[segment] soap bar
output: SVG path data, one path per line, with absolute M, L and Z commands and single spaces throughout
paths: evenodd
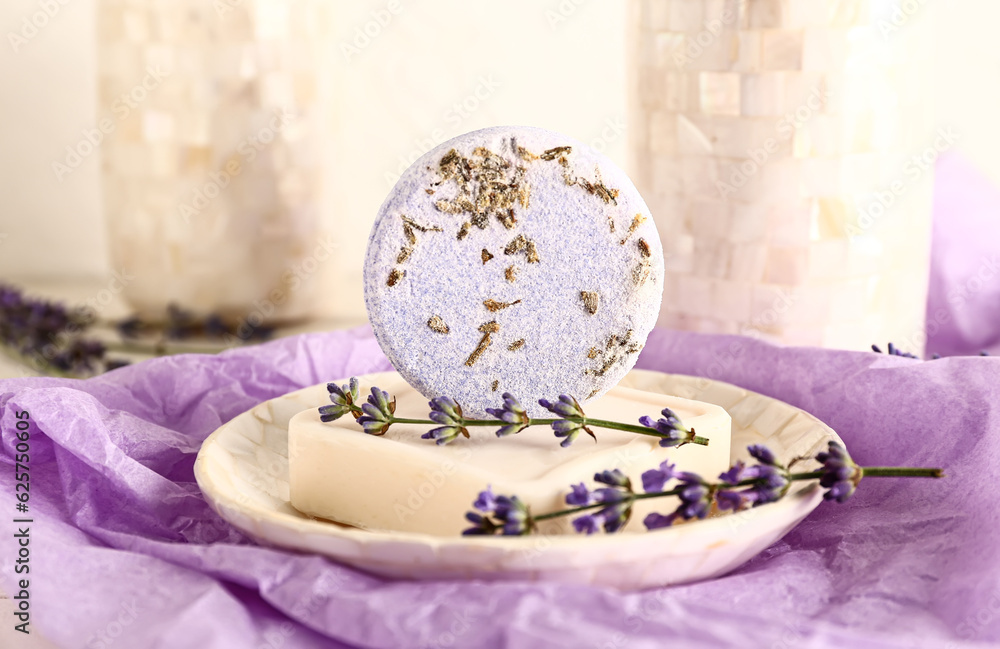
M 614 386 L 633 366 L 659 313 L 664 275 L 662 246 L 648 209 L 627 175 L 599 152 L 564 135 L 536 128 L 496 127 L 464 134 L 429 151 L 404 172 L 380 209 L 369 239 L 364 268 L 364 290 L 369 319 L 379 344 L 398 372 L 425 397 L 450 396 L 463 404 L 468 415 L 479 417 L 507 391 L 515 395 L 534 417 L 544 414 L 537 399 L 569 394 L 584 403 Z
M 415 532 L 439 536 L 455 536 L 468 526 L 464 516 L 480 492 L 489 485 L 496 494 L 517 495 L 538 514 L 562 509 L 571 484 L 583 482 L 591 486 L 593 473 L 618 467 L 630 477 L 635 488 L 641 492 L 641 474 L 668 459 L 680 468 L 713 479 L 729 467 L 731 419 L 724 409 L 716 405 L 617 386 L 587 406 L 587 416 L 634 423 L 644 414 L 656 418 L 664 407 L 672 408 L 685 424 L 709 440 L 709 446 L 688 445 L 678 448 L 662 448 L 655 437 L 601 428 L 594 429 L 597 441 L 583 434 L 570 446 L 563 449 L 549 426 L 532 426 L 513 436 L 496 439 L 493 428 L 471 427 L 471 439 L 462 438 L 441 447 L 419 437 L 432 426 L 394 424 L 383 437 L 365 434 L 349 415 L 327 424 L 320 421 L 317 405 L 292 417 L 288 430 L 290 504 L 305 514 L 366 529 Z M 377 386 L 397 397 L 397 413 L 402 417 L 427 418 L 427 401 L 397 374 L 378 375 Z M 627 530 L 643 530 L 641 520 L 649 511 L 668 511 L 677 505 L 674 499 L 638 502 Z M 548 533 L 570 533 L 568 519 L 556 519 L 543 530 Z M 362 392 L 366 392 L 372 383 L 362 381 Z

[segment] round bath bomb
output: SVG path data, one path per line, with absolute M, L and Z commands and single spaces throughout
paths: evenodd
M 632 368 L 659 313 L 664 272 L 662 248 L 648 208 L 625 173 L 604 156 L 580 142 L 551 131 L 525 127 L 494 127 L 461 135 L 429 151 L 404 172 L 381 207 L 369 239 L 364 268 L 365 302 L 376 339 L 395 368 L 414 388 L 429 398 L 446 395 L 458 400 L 468 416 L 485 417 L 485 407 L 500 407 L 503 392 L 511 392 L 534 417 L 544 413 L 537 400 L 569 394 L 584 402 L 608 391 Z

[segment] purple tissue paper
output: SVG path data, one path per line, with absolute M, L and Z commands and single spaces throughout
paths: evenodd
M 956 152 L 942 155 L 935 168 L 935 190 L 929 295 L 926 315 L 927 354 L 956 355 L 975 354 L 984 349 L 1000 354 L 1000 190 L 965 158 Z
M 49 378 L 10 379 L 0 382 L 0 428 L 2 432 L 0 584 L 9 595 L 17 592 L 13 561 L 15 421 L 19 410 L 31 413 L 30 580 L 32 628 L 60 646 L 244 648 L 249 647 L 624 647 L 986 647 L 1000 641 L 1000 500 L 996 494 L 1000 462 L 1000 358 L 962 357 L 927 362 L 871 353 L 779 347 L 752 339 L 654 330 L 638 363 L 641 368 L 707 376 L 782 399 L 815 414 L 839 432 L 860 464 L 943 466 L 947 479 L 866 479 L 848 504 L 824 504 L 783 539 L 729 575 L 701 583 L 634 593 L 548 583 L 410 582 L 379 579 L 321 557 L 258 546 L 211 512 L 194 481 L 193 463 L 200 444 L 217 426 L 262 401 L 308 385 L 390 368 L 367 328 L 288 338 L 215 356 L 187 355 L 152 360 L 85 381 Z

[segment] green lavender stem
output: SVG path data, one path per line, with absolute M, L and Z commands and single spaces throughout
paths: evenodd
M 911 467 L 860 467 L 863 477 L 926 477 L 939 478 L 943 477 L 943 470 L 939 468 Z M 806 480 L 818 478 L 822 476 L 822 471 L 815 471 L 806 473 L 794 473 L 789 476 L 789 480 Z
M 564 420 L 576 422 L 586 426 L 619 430 L 660 438 L 666 437 L 653 429 L 647 427 L 599 419 L 570 417 Z M 502 427 L 510 424 L 501 420 L 463 419 L 462 425 L 468 427 L 483 426 Z M 429 419 L 398 418 L 393 416 L 387 421 L 389 425 L 397 423 L 408 424 L 441 425 Z M 530 426 L 537 425 L 548 426 L 563 419 L 530 419 L 525 425 Z M 709 445 L 709 439 L 701 436 L 694 436 L 689 442 L 705 446 Z M 361 413 L 361 407 L 352 404 L 351 411 Z

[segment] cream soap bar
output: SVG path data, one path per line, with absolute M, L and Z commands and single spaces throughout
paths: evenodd
M 455 536 L 468 526 L 464 516 L 481 490 L 490 484 L 496 494 L 517 495 L 538 514 L 565 508 L 564 498 L 571 484 L 590 481 L 595 472 L 618 467 L 628 475 L 637 491 L 641 491 L 641 474 L 667 458 L 681 469 L 714 478 L 729 467 L 731 420 L 725 409 L 712 404 L 617 386 L 585 406 L 588 417 L 635 423 L 642 414 L 657 417 L 665 406 L 675 411 L 684 423 L 711 441 L 707 447 L 690 444 L 680 448 L 661 448 L 656 437 L 596 428 L 597 442 L 582 434 L 569 448 L 562 448 L 549 426 L 533 426 L 516 435 L 499 440 L 491 427 L 470 427 L 471 439 L 462 438 L 441 447 L 419 437 L 432 426 L 396 424 L 382 437 L 365 434 L 349 415 L 328 424 L 319 420 L 319 404 L 294 416 L 289 423 L 288 436 L 290 500 L 295 508 L 308 515 L 366 529 L 414 532 L 440 536 Z M 373 383 L 396 397 L 398 416 L 425 419 L 428 411 L 427 400 L 394 372 L 361 380 L 361 392 L 366 395 Z M 675 506 L 665 500 L 637 502 L 628 530 L 642 530 L 641 519 L 650 511 L 665 511 Z M 568 520 L 562 520 L 543 531 L 569 532 Z

